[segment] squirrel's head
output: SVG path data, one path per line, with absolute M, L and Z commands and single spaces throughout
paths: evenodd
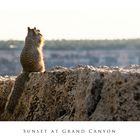
M 36 29 L 36 28 L 35 26 L 32 30 L 29 26 L 28 28 L 28 31 L 26 39 L 32 40 L 34 44 L 36 44 L 38 46 L 43 46 L 44 42 L 44 39 L 41 33 L 40 34 L 40 30 Z

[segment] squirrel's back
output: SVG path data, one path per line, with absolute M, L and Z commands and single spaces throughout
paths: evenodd
M 20 61 L 23 68 L 23 71 L 26 72 L 41 72 L 45 71 L 45 69 L 43 57 L 43 53 L 42 49 L 44 41 L 43 36 L 41 35 L 39 30 L 36 30 L 36 28 L 32 29 L 31 30 L 28 26 L 28 33 L 25 40 L 25 44 L 20 56 Z

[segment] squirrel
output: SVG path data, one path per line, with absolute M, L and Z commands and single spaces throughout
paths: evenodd
M 11 92 L 9 95 L 7 103 L 5 106 L 5 110 L 12 114 L 14 112 L 15 108 L 18 103 L 19 99 L 21 96 L 24 89 L 25 84 L 29 79 L 29 73 L 34 72 L 45 72 L 45 66 L 43 56 L 43 51 L 42 49 L 44 44 L 44 40 L 42 34 L 41 35 L 40 30 L 36 29 L 36 27 L 35 27 L 32 29 L 31 30 L 29 26 L 27 35 L 25 39 L 25 44 L 21 53 L 20 58 L 20 62 L 22 66 L 23 70 L 23 72 L 16 78 L 15 83 Z

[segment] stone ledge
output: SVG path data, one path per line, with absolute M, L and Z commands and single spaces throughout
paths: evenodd
M 139 121 L 140 119 L 140 66 L 130 66 L 122 68 L 116 67 L 104 67 L 82 66 L 78 66 L 74 68 L 69 68 L 57 67 L 50 70 L 44 73 L 30 73 L 29 77 L 29 81 L 26 82 L 25 88 L 13 114 L 12 115 L 6 112 L 3 113 L 5 104 L 6 104 L 8 96 L 13 85 L 15 77 L 0 77 L 0 120 L 33 121 Z

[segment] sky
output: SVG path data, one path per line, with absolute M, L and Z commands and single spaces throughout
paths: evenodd
M 24 40 L 27 33 L 27 28 L 28 26 L 32 28 L 35 27 L 39 28 L 45 39 L 51 40 L 52 39 L 123 39 L 136 38 L 140 38 L 140 0 L 0 0 L 0 40 L 6 40 L 10 39 L 19 40 Z

